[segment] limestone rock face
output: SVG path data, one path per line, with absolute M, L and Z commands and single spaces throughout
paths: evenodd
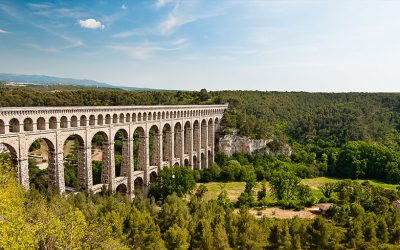
M 235 152 L 239 152 L 247 154 L 255 153 L 259 153 L 261 154 L 265 152 L 273 156 L 282 155 L 287 156 L 291 155 L 292 151 L 289 145 L 280 143 L 273 139 L 251 139 L 247 137 L 234 134 L 226 135 L 219 138 L 217 145 L 219 151 L 231 157 Z

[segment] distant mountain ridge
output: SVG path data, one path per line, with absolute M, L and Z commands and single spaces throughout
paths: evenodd
M 18 74 L 0 73 L 0 82 L 6 82 L 27 83 L 41 85 L 74 85 L 90 87 L 109 88 L 129 90 L 135 91 L 144 90 L 157 90 L 159 89 L 143 88 L 131 87 L 127 87 L 115 86 L 110 84 L 99 82 L 93 80 L 81 79 L 66 78 L 56 77 L 44 75 L 30 75 Z

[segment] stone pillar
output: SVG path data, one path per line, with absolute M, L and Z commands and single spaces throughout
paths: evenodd
M 56 163 L 57 153 L 53 150 L 55 149 L 49 149 L 48 156 L 48 171 L 49 185 L 49 189 L 53 190 L 54 191 L 58 191 L 59 186 L 58 183 L 58 176 L 57 171 L 58 167 Z
M 158 133 L 153 135 L 153 144 L 151 149 L 149 148 L 148 150 L 150 151 L 151 150 L 152 153 L 149 166 L 161 166 L 162 156 L 162 146 L 160 142 L 162 139 L 162 133 Z M 150 147 L 150 145 L 148 146 Z
M 84 149 L 85 152 L 84 155 L 82 154 L 83 161 L 85 162 L 85 167 L 86 165 L 85 172 L 85 181 L 84 186 L 87 190 L 88 191 L 92 189 L 93 185 L 92 163 L 92 159 L 91 142 L 87 141 L 86 143 L 86 147 Z
M 167 131 L 161 136 L 163 136 L 162 140 L 163 144 L 162 151 L 163 149 L 162 158 L 162 162 L 167 161 L 168 161 L 170 165 L 172 165 L 173 159 L 173 142 L 174 140 L 172 131 Z
M 178 144 L 180 148 L 179 156 L 180 158 L 180 165 L 183 166 L 184 166 L 184 145 L 183 141 L 184 137 L 184 131 L 182 128 L 180 132 L 179 130 L 180 138 L 180 144 Z
M 206 125 L 204 127 L 205 132 L 204 134 L 204 138 L 201 139 L 203 139 L 205 144 L 204 151 L 205 158 L 205 162 L 204 164 L 205 168 L 208 168 L 209 164 L 208 166 L 208 127 L 206 122 Z
M 130 198 L 133 198 L 134 182 L 134 169 L 133 144 L 133 139 L 131 135 L 128 140 L 129 140 L 128 147 L 128 153 L 129 151 L 128 158 L 128 174 L 127 172 L 128 180 L 128 193 L 130 196 Z
M 163 137 L 162 132 L 160 133 L 155 135 L 154 145 L 155 151 L 153 155 L 157 158 L 155 158 L 156 166 L 160 169 L 161 169 L 163 160 L 162 157 L 162 135 Z
M 198 126 L 199 127 L 194 127 L 193 134 L 193 148 L 196 153 L 196 162 L 193 162 L 192 165 L 194 167 L 199 167 L 199 163 L 201 156 L 201 138 L 200 127 Z
M 138 170 L 141 171 L 146 171 L 149 165 L 149 157 L 147 147 L 148 143 L 149 145 L 149 140 L 147 136 L 140 136 L 139 139 L 138 161 Z
M 121 171 L 120 175 L 123 176 L 128 177 L 130 172 L 129 169 L 130 171 L 130 142 L 132 142 L 128 139 L 123 139 L 122 143 L 122 147 L 121 164 Z
M 143 157 L 144 157 L 145 162 L 144 169 L 142 169 L 144 172 L 144 185 L 147 185 L 148 181 L 149 183 L 148 176 L 148 175 L 150 163 L 149 148 L 148 149 L 149 141 L 149 137 L 147 136 L 145 136 L 143 155 L 142 156 L 139 149 L 139 159 Z M 148 135 L 148 131 L 146 131 L 146 135 Z
M 56 153 L 54 159 L 55 157 L 55 172 L 56 172 L 55 176 L 56 186 L 56 191 L 57 189 L 59 193 L 65 193 L 65 188 L 64 165 L 63 160 L 64 156 L 62 151 Z M 50 164 L 49 166 L 49 172 L 50 170 Z
M 190 128 L 185 128 L 184 131 L 185 135 L 184 136 L 184 144 L 186 149 L 184 153 L 187 154 L 188 154 L 189 160 L 189 165 L 190 165 L 192 169 L 194 164 L 193 161 L 193 130 Z
M 176 158 L 180 158 L 179 164 L 182 166 L 183 164 L 183 155 L 182 151 L 183 149 L 182 144 L 182 140 L 183 136 L 182 129 L 178 130 L 175 130 L 174 128 L 174 137 L 173 135 L 174 141 L 174 159 Z
M 104 184 L 108 184 L 109 188 L 112 188 L 112 182 L 114 178 L 115 174 L 114 149 L 113 151 L 113 147 L 114 147 L 113 143 L 107 142 L 103 142 L 102 153 L 102 168 L 101 183 Z
M 19 128 L 19 132 L 25 132 L 24 125 L 24 121 L 22 121 L 24 120 L 20 121 Z
M 215 161 L 215 131 L 214 120 L 209 126 L 208 131 L 209 135 L 209 139 L 208 144 L 210 148 L 211 146 L 211 156 L 209 155 L 208 157 L 212 159 L 209 159 L 209 162 L 214 163 Z
M 78 177 L 77 175 L 78 189 L 84 188 L 83 189 L 87 188 L 87 171 L 86 162 L 87 154 L 86 147 L 84 146 L 79 146 L 78 149 L 78 160 L 77 158 L 78 164 Z
M 29 189 L 29 172 L 28 163 L 28 159 L 29 158 L 26 157 L 18 159 L 18 174 L 19 182 L 25 189 Z
M 109 154 L 110 156 L 109 161 L 110 159 L 109 164 L 108 174 L 109 176 L 109 189 L 112 191 L 114 191 L 116 187 L 114 187 L 115 173 L 115 160 L 114 143 L 114 139 L 113 137 L 110 143 L 108 149 L 109 147 Z
M 170 145 L 170 166 L 173 166 L 175 157 L 174 158 L 175 154 L 174 151 L 175 147 L 174 146 L 175 144 L 174 131 L 171 130 L 174 128 L 171 128 L 170 135 L 170 140 L 171 138 Z

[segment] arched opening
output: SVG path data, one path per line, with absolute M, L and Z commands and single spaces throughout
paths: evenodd
M 182 127 L 180 123 L 179 122 L 175 124 L 174 129 L 174 157 L 176 158 L 180 158 L 182 155 L 182 144 L 183 140 L 182 135 Z
M 60 120 L 60 127 L 63 128 L 67 128 L 68 126 L 68 120 L 66 116 L 62 116 Z
M 180 165 L 177 161 L 174 165 L 174 167 L 179 167 Z
M 24 131 L 33 131 L 33 120 L 30 118 L 26 118 L 24 121 Z
M 127 187 L 126 185 L 122 183 L 123 184 L 118 185 L 116 189 L 116 192 L 123 194 L 127 194 Z
M 85 115 L 82 115 L 80 118 L 80 126 L 87 126 L 87 119 Z
M 200 152 L 200 146 L 201 148 L 200 141 L 200 126 L 198 121 L 196 120 L 193 125 L 193 151 L 198 152 Z
M 150 176 L 149 180 L 150 178 L 150 183 L 151 183 L 155 182 L 157 178 L 157 174 L 156 171 L 152 171 L 154 172 L 151 172 L 149 178 Z
M 57 190 L 57 182 L 55 150 L 54 144 L 50 140 L 46 139 L 37 139 L 31 144 L 29 148 L 28 159 L 29 179 L 30 187 L 34 188 L 42 192 L 46 192 L 47 189 L 53 190 Z
M 186 159 L 184 161 L 184 166 L 189 167 L 189 161 L 190 160 Z
M 198 165 L 197 156 L 195 155 L 193 156 L 193 160 L 192 164 L 195 169 L 198 169 Z
M 143 192 L 144 190 L 144 182 L 142 178 L 141 177 L 137 177 L 134 181 L 134 188 L 135 192 Z
M 153 114 L 153 120 L 156 120 L 157 119 L 157 115 L 155 111 Z
M 128 176 L 129 170 L 129 137 L 127 131 L 123 129 L 119 129 L 121 130 L 118 130 L 114 137 L 114 147 L 115 169 L 115 177 L 124 176 Z
M 126 115 L 126 122 L 129 123 L 130 121 L 130 119 L 131 117 L 129 113 L 127 114 Z
M 150 128 L 149 133 L 149 145 L 148 149 L 149 154 L 150 166 L 159 166 L 160 164 L 160 132 L 157 126 L 155 125 L 154 125 Z
M 113 116 L 113 121 L 114 125 L 116 123 L 118 123 L 118 116 L 119 115 L 115 114 Z
M 92 148 L 92 173 L 93 185 L 102 184 L 108 184 L 110 181 L 109 171 L 110 167 L 110 145 L 108 137 L 104 132 L 97 132 L 93 137 L 91 142 Z
M 184 154 L 190 154 L 190 152 L 192 149 L 192 132 L 191 125 L 189 121 L 188 120 L 185 124 L 184 129 Z
M 205 169 L 207 165 L 206 158 L 204 153 L 201 153 L 201 169 Z
M 71 127 L 77 127 L 78 125 L 78 118 L 76 116 L 72 116 L 71 118 L 70 125 L 71 123 Z
M 140 121 L 141 121 L 141 117 L 142 119 L 141 114 L 142 113 L 138 113 L 138 115 L 137 120 Z
M 0 143 L 0 167 L 1 165 L 4 169 L 5 166 L 10 166 L 12 169 L 15 175 L 18 179 L 21 184 L 21 176 L 19 176 L 18 169 L 18 157 L 15 148 L 8 144 L 2 143 Z
M 5 134 L 5 126 L 4 121 L 0 119 L 0 134 Z
M 133 146 L 134 166 L 134 170 L 137 171 L 144 171 L 146 168 L 146 135 L 144 129 L 141 127 L 139 127 L 135 129 L 133 136 Z
M 89 126 L 95 126 L 96 122 L 95 120 L 95 116 L 94 115 L 90 115 L 89 118 Z
M 211 166 L 213 163 L 213 157 L 214 159 L 213 154 L 212 150 L 208 150 L 208 166 Z
M 166 112 L 166 119 L 169 119 L 169 112 Z
M 45 123 L 46 123 L 44 118 L 42 117 L 41 117 L 37 119 L 37 130 L 45 130 Z
M 162 119 L 165 119 L 165 112 L 162 112 Z
M 124 114 L 121 113 L 119 117 L 119 123 L 124 123 L 125 121 L 125 119 Z
M 220 122 L 218 118 L 216 118 L 215 121 L 215 128 L 214 126 L 215 132 L 218 132 L 220 126 Z
M 18 119 L 14 118 L 10 120 L 9 125 L 9 132 L 13 133 L 17 133 L 20 132 L 20 124 Z
M 208 147 L 212 147 L 214 144 L 214 129 L 212 119 L 209 119 L 208 124 Z
M 162 140 L 162 145 L 163 155 L 162 153 L 163 159 L 161 160 L 171 162 L 172 160 L 172 132 L 171 127 L 169 124 L 165 124 L 162 131 L 163 135 Z
M 56 117 L 51 117 L 49 120 L 49 128 L 52 129 L 57 129 L 57 121 Z
M 161 112 L 158 112 L 157 119 L 160 120 L 161 118 Z
M 207 145 L 207 136 L 208 138 L 207 131 L 207 124 L 206 120 L 202 120 L 201 125 L 201 149 L 205 149 Z
M 143 113 L 143 121 L 147 121 L 147 113 Z
M 101 115 L 98 115 L 97 122 L 98 125 L 103 125 L 104 123 L 103 119 L 103 115 L 99 114 Z
M 77 135 L 70 135 L 64 143 L 63 150 L 64 176 L 66 192 L 71 192 L 86 188 L 87 184 L 87 176 L 85 164 L 86 164 L 86 151 L 84 146 L 84 142 L 81 136 Z
M 111 124 L 111 117 L 108 113 L 105 117 L 105 124 Z
M 136 115 L 134 112 L 132 115 L 132 122 L 136 122 Z
M 152 113 L 150 112 L 148 112 L 148 119 L 149 121 L 152 120 Z

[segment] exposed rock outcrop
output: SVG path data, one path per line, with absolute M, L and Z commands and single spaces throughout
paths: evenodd
M 261 154 L 266 152 L 273 156 L 281 155 L 290 156 L 292 152 L 292 150 L 289 145 L 280 142 L 274 139 L 251 139 L 247 137 L 238 135 L 234 133 L 235 134 L 225 135 L 219 138 L 217 145 L 219 151 L 229 156 L 233 155 L 235 152 L 239 152 L 249 154 L 256 152 Z

